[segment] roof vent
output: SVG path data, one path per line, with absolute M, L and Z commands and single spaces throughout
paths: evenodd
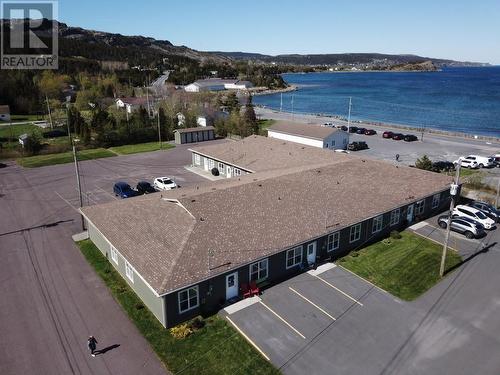
M 337 181 L 337 185 L 341 184 L 339 183 L 341 182 Z
M 194 199 L 191 200 L 192 204 L 193 203 L 197 201 Z
M 362 160 L 363 164 L 365 161 L 363 158 Z
M 217 189 L 214 187 L 213 186 L 211 190 L 215 191 Z
M 278 197 L 278 200 L 281 200 L 281 197 Z
M 202 217 L 200 217 L 200 221 L 202 221 L 202 222 L 206 220 Z
M 262 187 L 262 184 L 258 184 L 259 187 Z

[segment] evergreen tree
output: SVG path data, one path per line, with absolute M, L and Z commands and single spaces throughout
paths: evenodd
M 425 155 L 421 158 L 417 159 L 415 163 L 415 167 L 420 169 L 427 170 L 432 170 L 432 161 L 427 157 L 429 156 Z

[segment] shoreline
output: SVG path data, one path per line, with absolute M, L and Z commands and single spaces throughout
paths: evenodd
M 388 123 L 372 120 L 351 120 L 351 125 L 356 126 L 372 126 L 378 128 L 386 128 L 399 131 L 404 130 L 408 130 L 419 135 L 419 140 L 423 134 L 425 138 L 425 134 L 451 137 L 478 141 L 495 142 L 500 148 L 500 137 L 496 137 L 484 135 L 459 132 L 454 132 L 431 128 L 421 128 L 409 125 L 401 124 Z M 337 115 L 303 113 L 294 113 L 283 111 L 260 105 L 254 105 L 258 112 L 257 114 L 265 118 L 268 115 L 277 114 L 284 117 L 286 121 L 295 121 L 320 124 L 334 120 L 342 125 L 347 125 L 347 120 L 345 117 Z
M 286 93 L 298 90 L 298 86 L 290 84 L 287 87 L 278 89 L 269 89 L 261 91 L 250 92 L 252 96 L 256 96 L 271 95 L 281 93 Z

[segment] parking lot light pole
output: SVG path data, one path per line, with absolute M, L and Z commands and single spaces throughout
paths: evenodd
M 455 200 L 458 192 L 458 188 L 460 172 L 461 165 L 462 164 L 458 163 L 456 168 L 456 172 L 455 179 L 451 186 L 450 190 L 451 200 L 447 226 L 444 244 L 443 247 L 442 257 L 440 267 L 440 277 L 442 278 L 444 274 L 445 263 L 448 244 L 450 233 L 452 214 L 455 204 Z
M 76 150 L 75 144 L 73 141 L 72 145 L 73 155 L 74 159 L 75 171 L 77 181 L 77 185 L 79 197 L 80 208 L 84 207 L 83 206 L 83 201 L 81 187 L 80 177 L 79 172 L 79 168 Z M 85 227 L 84 218 L 82 214 L 80 213 L 81 218 L 82 230 L 85 231 Z

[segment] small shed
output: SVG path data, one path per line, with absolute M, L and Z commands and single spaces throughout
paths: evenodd
M 8 105 L 0 105 L 0 121 L 10 121 L 11 117 L 10 114 L 10 110 Z
M 212 140 L 216 139 L 214 134 L 215 128 L 212 126 L 207 126 L 205 127 L 198 127 L 181 129 L 177 129 L 174 131 L 175 143 L 178 144 L 194 143 Z
M 30 136 L 27 133 L 19 135 L 18 140 L 22 147 L 24 148 L 27 141 L 29 137 Z

